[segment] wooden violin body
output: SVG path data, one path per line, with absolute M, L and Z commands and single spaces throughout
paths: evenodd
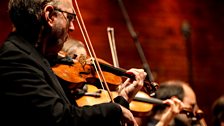
M 88 85 L 85 85 L 87 89 L 86 95 L 77 99 L 76 101 L 79 106 L 91 105 L 103 103 L 111 102 L 111 99 L 110 101 L 108 93 L 107 91 L 102 89 L 99 89 L 95 86 L 90 84 L 86 84 Z M 145 115 L 152 109 L 153 105 L 153 104 L 141 101 L 134 98 L 134 100 L 129 104 L 130 108 L 130 109 L 135 116 L 143 116 Z M 136 94 L 136 98 L 140 98 L 139 97 L 146 99 L 150 98 L 150 96 L 145 93 L 141 91 L 140 91 Z M 115 91 L 111 91 L 111 94 L 114 99 L 119 94 Z
M 95 84 L 99 83 L 100 80 L 99 76 L 94 68 L 92 64 L 82 63 L 76 60 L 72 60 L 72 61 L 72 63 L 57 64 L 54 66 L 52 68 L 55 74 L 60 78 L 66 81 L 71 83 L 69 86 L 70 89 L 72 89 L 76 87 L 80 87 L 81 86 L 77 86 L 81 84 L 87 84 L 85 83 L 91 84 Z M 104 71 L 103 71 L 106 81 L 109 85 L 112 90 L 115 90 L 119 84 L 120 85 L 122 82 L 122 78 L 110 72 Z M 70 62 L 71 62 L 71 61 L 67 61 Z M 103 61 L 102 59 L 101 61 Z M 97 87 L 99 87 L 98 85 Z
M 71 83 L 67 85 L 67 87 L 72 93 L 78 88 L 82 89 L 85 85 L 86 87 L 85 92 L 84 92 L 82 97 L 74 97 L 74 98 L 79 106 L 90 105 L 92 105 L 101 103 L 110 102 L 111 101 L 109 96 L 108 91 L 104 90 L 98 83 L 100 83 L 99 81 L 99 77 L 96 72 L 92 64 L 77 62 L 79 61 L 72 60 L 73 63 L 69 64 L 57 64 L 54 66 L 52 68 L 55 74 L 60 78 L 69 83 Z M 118 71 L 118 72 L 114 74 L 114 73 L 117 69 L 118 68 L 114 69 L 114 67 L 109 65 L 108 63 L 101 59 L 100 58 L 100 62 L 104 65 L 101 67 L 107 71 L 103 71 L 105 77 L 107 82 L 108 83 L 111 90 L 110 94 L 114 99 L 118 94 L 116 90 L 118 85 L 119 86 L 122 82 L 122 76 L 117 76 L 119 75 L 123 75 L 124 71 Z M 142 115 L 147 113 L 151 110 L 152 106 L 152 104 L 134 99 L 130 104 L 130 109 L 133 113 L 135 115 L 140 114 Z M 150 96 L 146 93 L 142 91 L 139 91 L 136 95 L 136 96 L 146 98 L 150 98 Z

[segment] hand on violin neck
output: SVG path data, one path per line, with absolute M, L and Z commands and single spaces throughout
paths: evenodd
M 129 78 L 127 79 L 126 80 L 124 83 L 119 86 L 118 90 L 118 94 L 121 96 L 122 96 L 130 103 L 133 99 L 137 93 L 143 86 L 145 78 L 147 74 L 146 73 L 143 69 L 137 69 L 133 68 L 129 70 L 127 70 L 128 75 L 129 74 L 133 74 L 135 77 L 135 79 L 134 80 Z
M 184 107 L 184 103 L 182 101 L 175 97 L 170 98 L 172 99 L 167 99 L 164 101 L 162 102 L 165 104 L 169 105 L 164 112 L 160 114 L 155 116 L 155 118 L 159 120 L 159 121 L 156 126 L 168 126 L 172 120 L 173 120 L 175 116 L 181 112 L 181 109 L 182 111 Z

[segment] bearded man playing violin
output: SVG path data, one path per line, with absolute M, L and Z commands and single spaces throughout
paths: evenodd
M 74 31 L 74 26 L 75 14 L 72 2 L 72 0 L 9 0 L 9 16 L 16 30 L 11 33 L 3 44 L 0 49 L 0 64 L 1 98 L 0 111 L 3 116 L 0 120 L 1 125 L 5 125 L 40 126 L 60 126 L 111 125 L 121 125 L 121 121 L 133 125 L 138 125 L 129 109 L 129 102 L 142 87 L 146 74 L 143 69 L 131 69 L 127 71 L 135 76 L 134 82 L 129 79 L 123 83 L 123 89 L 114 100 L 114 102 L 99 104 L 91 106 L 79 107 L 72 105 L 68 99 L 57 78 L 52 71 L 49 61 L 55 58 L 67 39 L 70 32 Z
M 9 15 L 15 29 L 9 35 L 0 47 L 0 68 L 1 96 L 0 112 L 3 115 L 0 120 L 0 125 L 7 125 L 11 126 L 15 125 L 30 126 L 75 126 L 100 125 L 115 126 L 120 125 L 124 122 L 130 125 L 138 125 L 129 109 L 129 103 L 140 89 L 142 88 L 146 75 L 143 69 L 133 69 L 127 70 L 127 73 L 132 73 L 136 79 L 132 81 L 128 78 L 122 85 L 123 88 L 113 102 L 99 104 L 91 106 L 78 107 L 71 104 L 67 97 L 56 76 L 53 72 L 49 63 L 52 59 L 56 58 L 64 43 L 67 39 L 70 32 L 74 31 L 74 26 L 75 14 L 72 2 L 72 0 L 9 0 Z

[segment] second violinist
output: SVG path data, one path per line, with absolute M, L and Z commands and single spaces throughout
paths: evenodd
M 159 99 L 164 100 L 172 98 L 178 98 L 182 103 L 182 108 L 188 109 L 190 113 L 189 114 L 184 111 L 181 111 L 171 118 L 170 117 L 171 121 L 168 125 L 175 126 L 205 126 L 207 125 L 205 121 L 203 116 L 203 112 L 198 107 L 195 93 L 188 83 L 178 80 L 170 80 L 159 84 L 160 88 L 155 92 L 155 98 Z M 149 116 L 145 118 L 142 122 L 142 126 L 153 126 L 163 118 L 164 113 L 168 112 L 170 107 L 167 106 L 163 104 L 158 104 L 154 106 L 149 114 Z

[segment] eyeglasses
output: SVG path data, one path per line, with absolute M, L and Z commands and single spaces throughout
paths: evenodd
M 76 14 L 75 13 L 71 13 L 66 11 L 64 11 L 58 8 L 54 8 L 54 10 L 64 13 L 67 13 L 67 18 L 69 22 L 74 21 L 76 18 Z M 64 14 L 63 15 L 65 18 Z

